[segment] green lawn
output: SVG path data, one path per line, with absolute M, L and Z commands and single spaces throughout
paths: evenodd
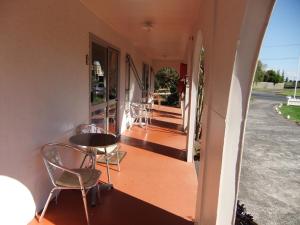
M 290 120 L 291 120 L 295 121 L 300 122 L 300 106 L 287 106 L 285 103 L 280 109 L 280 111 L 284 117 L 290 116 Z
M 294 94 L 294 89 L 283 89 L 283 90 L 279 92 L 279 94 L 287 96 L 293 96 Z M 300 97 L 300 89 L 297 89 L 296 96 Z

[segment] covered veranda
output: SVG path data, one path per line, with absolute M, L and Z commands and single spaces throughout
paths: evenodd
M 9 188 L 0 193 L 7 198 L 0 203 L 1 211 L 12 212 L 11 220 L 24 214 L 31 224 L 38 224 L 33 215 L 42 210 L 51 189 L 51 184 L 40 154 L 41 147 L 48 142 L 60 142 L 67 143 L 79 124 L 91 123 L 96 111 L 114 124 L 115 132 L 121 136 L 121 147 L 127 154 L 121 164 L 121 172 L 112 171 L 112 179 L 115 189 L 103 192 L 100 204 L 90 210 L 92 224 L 175 224 L 220 225 L 234 224 L 245 124 L 253 76 L 261 43 L 275 0 L 160 0 L 121 1 L 71 0 L 36 0 L 20 1 L 2 0 L 0 7 L 0 182 L 6 182 L 9 177 L 22 186 L 24 191 L 14 192 L 15 188 Z M 180 63 L 186 64 L 189 83 L 185 93 L 184 117 L 182 122 L 179 109 L 161 107 L 155 109 L 155 118 L 147 130 L 136 126 L 128 129 L 126 110 L 128 103 L 140 101 L 146 91 L 153 91 L 154 78 L 150 68 L 173 65 L 176 69 Z M 63 191 L 57 205 L 52 201 L 42 223 L 47 224 L 85 224 L 84 212 L 80 194 L 74 191 Z M 205 48 L 205 81 L 203 110 L 199 178 L 196 177 L 192 154 L 196 119 L 195 111 L 199 69 L 200 54 L 201 48 Z M 131 56 L 141 77 L 128 76 L 127 55 Z M 0 224 L 7 224 L 5 214 L 1 213 Z M 105 168 L 97 166 L 103 172 L 101 179 L 106 182 Z M 27 193 L 32 200 L 28 208 Z M 14 214 L 19 205 L 20 214 Z M 95 86 L 91 85 L 96 77 Z

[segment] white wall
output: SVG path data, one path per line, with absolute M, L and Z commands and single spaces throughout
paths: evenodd
M 50 182 L 39 153 L 39 149 L 43 144 L 54 141 L 66 140 L 73 132 L 74 127 L 83 122 L 87 122 L 89 118 L 89 78 L 88 67 L 85 63 L 85 56 L 89 51 L 89 32 L 121 49 L 120 82 L 120 122 L 124 130 L 123 114 L 124 108 L 125 54 L 129 53 L 143 62 L 148 60 L 137 53 L 130 43 L 110 29 L 107 25 L 98 19 L 78 1 L 70 0 L 43 0 L 13 1 L 5 0 L 0 2 L 0 149 L 0 171 L 1 175 L 9 176 L 21 182 L 29 189 L 33 196 L 38 210 L 42 208 L 50 189 Z
M 253 88 L 260 89 L 265 89 L 276 90 L 280 90 L 284 89 L 284 83 L 278 83 L 274 84 L 273 82 L 254 82 L 253 84 Z

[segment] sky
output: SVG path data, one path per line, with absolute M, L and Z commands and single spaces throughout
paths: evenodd
M 277 0 L 274 7 L 266 32 L 264 38 L 260 52 L 259 58 L 263 64 L 266 64 L 267 69 L 271 69 L 283 71 L 288 78 L 292 80 L 296 79 L 296 75 L 300 80 L 300 73 L 298 76 L 297 74 L 300 55 L 300 0 Z

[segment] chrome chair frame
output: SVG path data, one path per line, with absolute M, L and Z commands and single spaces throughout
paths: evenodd
M 148 102 L 147 107 L 147 109 L 150 115 L 149 117 L 150 119 L 150 124 L 152 121 L 153 116 L 154 104 L 154 96 L 152 92 L 151 95 L 150 93 L 148 99 L 147 104 Z
M 138 121 L 140 126 L 142 127 L 142 119 L 146 120 L 145 121 L 146 129 L 149 122 L 149 118 L 150 118 L 148 110 L 148 103 L 132 103 L 134 102 L 130 103 L 130 116 L 133 120 L 131 123 L 130 127 Z
M 59 143 L 50 143 L 43 146 L 41 150 L 42 157 L 53 185 L 54 186 L 50 192 L 41 215 L 37 221 L 41 222 L 44 216 L 48 206 L 54 193 L 54 191 L 59 190 L 74 189 L 81 190 L 85 212 L 86 216 L 87 224 L 90 224 L 87 205 L 86 196 L 90 189 L 97 186 L 97 190 L 98 198 L 100 198 L 99 193 L 100 189 L 98 183 L 99 177 L 100 179 L 101 172 L 95 169 L 95 157 L 94 153 L 85 151 L 70 145 Z M 50 158 L 47 152 L 51 151 L 55 151 L 52 147 L 58 147 L 67 148 L 71 150 L 77 151 L 80 153 L 85 155 L 85 158 L 90 156 L 90 162 L 92 162 L 92 168 L 87 168 L 85 169 L 90 170 L 91 182 L 90 184 L 85 183 L 83 178 L 81 174 L 80 175 L 80 170 L 85 170 L 82 166 L 78 169 L 71 169 L 64 166 L 61 159 L 61 157 L 56 151 L 56 154 L 52 154 Z M 54 170 L 60 170 L 64 173 L 78 178 L 79 185 L 64 185 L 58 184 L 57 180 L 54 176 Z M 92 173 L 95 173 L 96 177 L 92 177 Z M 56 204 L 57 202 L 57 194 L 56 196 Z
M 119 151 L 120 147 L 117 142 L 116 147 L 112 147 L 111 151 L 107 151 L 110 147 L 99 148 L 95 147 L 90 149 L 95 152 L 96 155 L 104 155 L 106 164 L 108 180 L 109 185 L 111 182 L 110 172 L 109 169 L 110 169 L 109 162 L 112 157 L 116 154 L 117 158 L 117 169 L 119 173 L 120 171 L 120 164 Z M 112 133 L 107 132 L 102 128 L 98 126 L 95 124 L 82 124 L 77 127 L 76 131 L 78 134 L 85 133 L 106 133 L 112 135 L 116 137 L 116 135 Z

